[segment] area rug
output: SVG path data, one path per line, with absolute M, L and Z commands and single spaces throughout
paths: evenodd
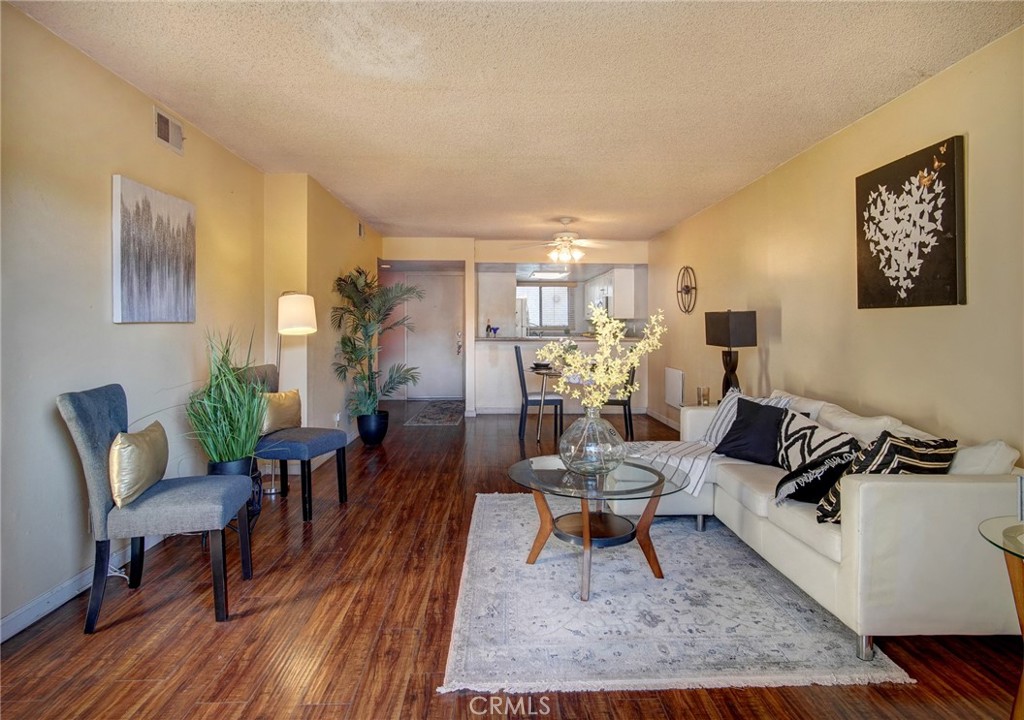
M 692 518 L 656 518 L 650 533 L 666 578 L 655 579 L 637 543 L 594 550 L 589 602 L 579 601 L 581 550 L 551 536 L 533 567 L 525 563 L 539 523 L 536 509 L 530 494 L 478 494 L 471 525 L 442 693 L 460 690 L 520 693 L 563 691 L 860 684 L 915 682 L 879 650 L 870 663 L 856 659 L 856 635 L 757 555 L 717 520 L 709 517 L 706 532 L 696 532 Z M 555 516 L 578 509 L 577 500 L 548 498 Z
M 432 401 L 416 414 L 403 424 L 409 426 L 456 426 L 462 422 L 465 411 L 465 405 L 463 401 L 443 400 L 445 401 Z

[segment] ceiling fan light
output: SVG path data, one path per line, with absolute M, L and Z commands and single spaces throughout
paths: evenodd
M 585 254 L 583 251 L 577 248 L 573 247 L 570 251 L 571 256 L 573 262 L 577 262 L 583 258 Z
M 552 262 L 559 262 L 559 249 L 554 247 L 548 254 L 548 256 Z

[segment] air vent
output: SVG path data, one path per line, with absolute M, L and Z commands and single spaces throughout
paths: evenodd
M 155 127 L 155 134 L 158 141 L 178 153 L 183 155 L 183 140 L 182 127 L 181 123 L 167 115 L 159 109 L 154 107 Z

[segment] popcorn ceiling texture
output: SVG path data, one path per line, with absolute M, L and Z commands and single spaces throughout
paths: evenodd
M 1023 3 L 306 3 L 174 3 L 18 2 L 20 9 L 266 173 L 307 172 L 384 235 L 548 240 L 562 214 L 581 218 L 572 229 L 592 238 L 646 239 L 730 195 L 804 150 L 1024 22 Z

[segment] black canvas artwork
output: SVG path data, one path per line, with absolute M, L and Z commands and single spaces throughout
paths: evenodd
M 858 308 L 881 308 L 965 304 L 964 173 L 963 136 L 955 136 L 902 158 L 858 177 L 856 181 Z

